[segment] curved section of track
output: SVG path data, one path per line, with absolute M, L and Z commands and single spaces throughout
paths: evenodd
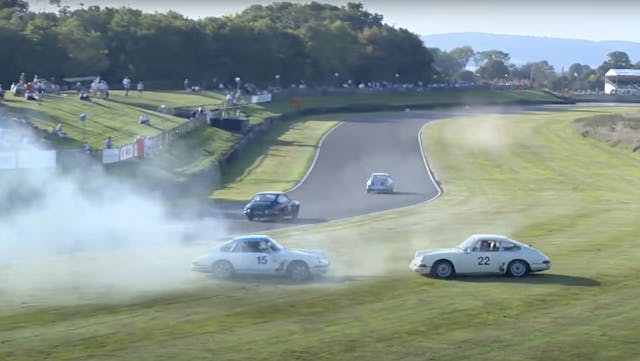
M 409 113 L 378 114 L 344 122 L 332 130 L 324 139 L 312 167 L 302 182 L 289 192 L 291 197 L 303 202 L 298 220 L 291 222 L 248 222 L 240 209 L 225 212 L 229 227 L 229 233 L 235 234 L 246 233 L 254 233 L 271 229 L 297 225 L 318 223 L 399 208 L 424 202 L 437 197 L 440 191 L 430 173 L 423 154 L 419 137 L 421 128 L 429 121 L 450 116 L 445 114 Z M 366 180 L 371 172 L 389 172 L 395 180 L 395 194 L 368 194 L 365 189 Z
M 403 207 L 425 201 L 436 196 L 439 191 L 431 179 L 424 162 L 418 136 L 422 127 L 427 120 L 425 114 L 406 114 L 378 115 L 345 122 L 332 132 L 325 140 L 313 168 L 303 184 L 290 193 L 292 197 L 303 202 L 300 215 L 300 222 L 310 222 L 325 221 L 356 216 Z M 371 172 L 389 172 L 395 180 L 395 194 L 368 194 L 365 190 L 365 183 Z

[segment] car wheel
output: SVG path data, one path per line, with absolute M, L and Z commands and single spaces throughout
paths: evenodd
M 232 277 L 235 272 L 233 265 L 229 262 L 224 260 L 215 262 L 212 266 L 212 270 L 213 276 L 219 279 L 228 279 Z
M 254 216 L 250 213 L 248 213 L 246 214 L 249 221 L 253 221 L 254 220 Z
M 512 260 L 514 261 L 510 262 L 507 268 L 507 272 L 509 276 L 516 277 L 522 277 L 528 274 L 529 270 L 529 266 L 528 265 L 525 261 L 521 260 Z
M 293 220 L 296 220 L 298 218 L 299 212 L 299 208 L 294 209 L 291 215 L 291 219 Z
M 290 280 L 295 282 L 299 282 L 307 280 L 311 278 L 311 274 L 308 266 L 305 262 L 299 261 L 294 261 L 289 264 L 286 271 L 287 275 Z
M 433 277 L 438 278 L 442 278 L 442 279 L 451 277 L 454 273 L 454 268 L 450 261 L 445 260 L 441 260 L 436 262 L 432 268 L 431 273 Z

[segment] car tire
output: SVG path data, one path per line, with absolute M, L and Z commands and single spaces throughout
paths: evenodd
M 522 260 L 512 260 L 507 267 L 507 274 L 512 277 L 516 277 L 517 278 L 526 276 L 529 272 L 529 267 L 528 263 Z
M 291 218 L 292 220 L 296 220 L 298 218 L 299 212 L 299 208 L 297 208 L 292 211 Z
M 454 266 L 450 261 L 446 260 L 440 260 L 435 263 L 432 268 L 431 273 L 432 277 L 437 278 L 444 279 L 452 277 L 455 272 Z
M 254 220 L 254 216 L 250 213 L 247 213 L 247 217 L 249 221 L 253 221 Z
M 222 279 L 227 279 L 231 278 L 234 274 L 235 270 L 233 266 L 230 262 L 223 260 L 214 263 L 211 268 L 212 269 L 212 273 L 215 278 Z
M 289 280 L 296 282 L 300 282 L 308 280 L 311 278 L 311 273 L 308 266 L 305 262 L 301 261 L 293 261 L 287 266 L 286 273 Z

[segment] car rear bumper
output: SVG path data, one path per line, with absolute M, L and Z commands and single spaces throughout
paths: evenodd
M 370 187 L 366 189 L 368 190 L 366 191 L 373 192 L 391 192 L 394 190 L 390 188 L 380 187 Z
M 310 268 L 310 272 L 315 276 L 324 274 L 330 269 L 330 265 L 328 264 L 326 265 L 319 265 L 311 267 Z
M 551 268 L 551 264 L 549 263 L 545 264 L 530 264 L 530 271 L 533 272 L 537 272 L 549 270 Z

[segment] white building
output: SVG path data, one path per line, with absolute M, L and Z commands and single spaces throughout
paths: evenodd
M 605 79 L 604 90 L 606 94 L 625 94 L 640 95 L 640 69 L 610 69 L 605 75 Z

